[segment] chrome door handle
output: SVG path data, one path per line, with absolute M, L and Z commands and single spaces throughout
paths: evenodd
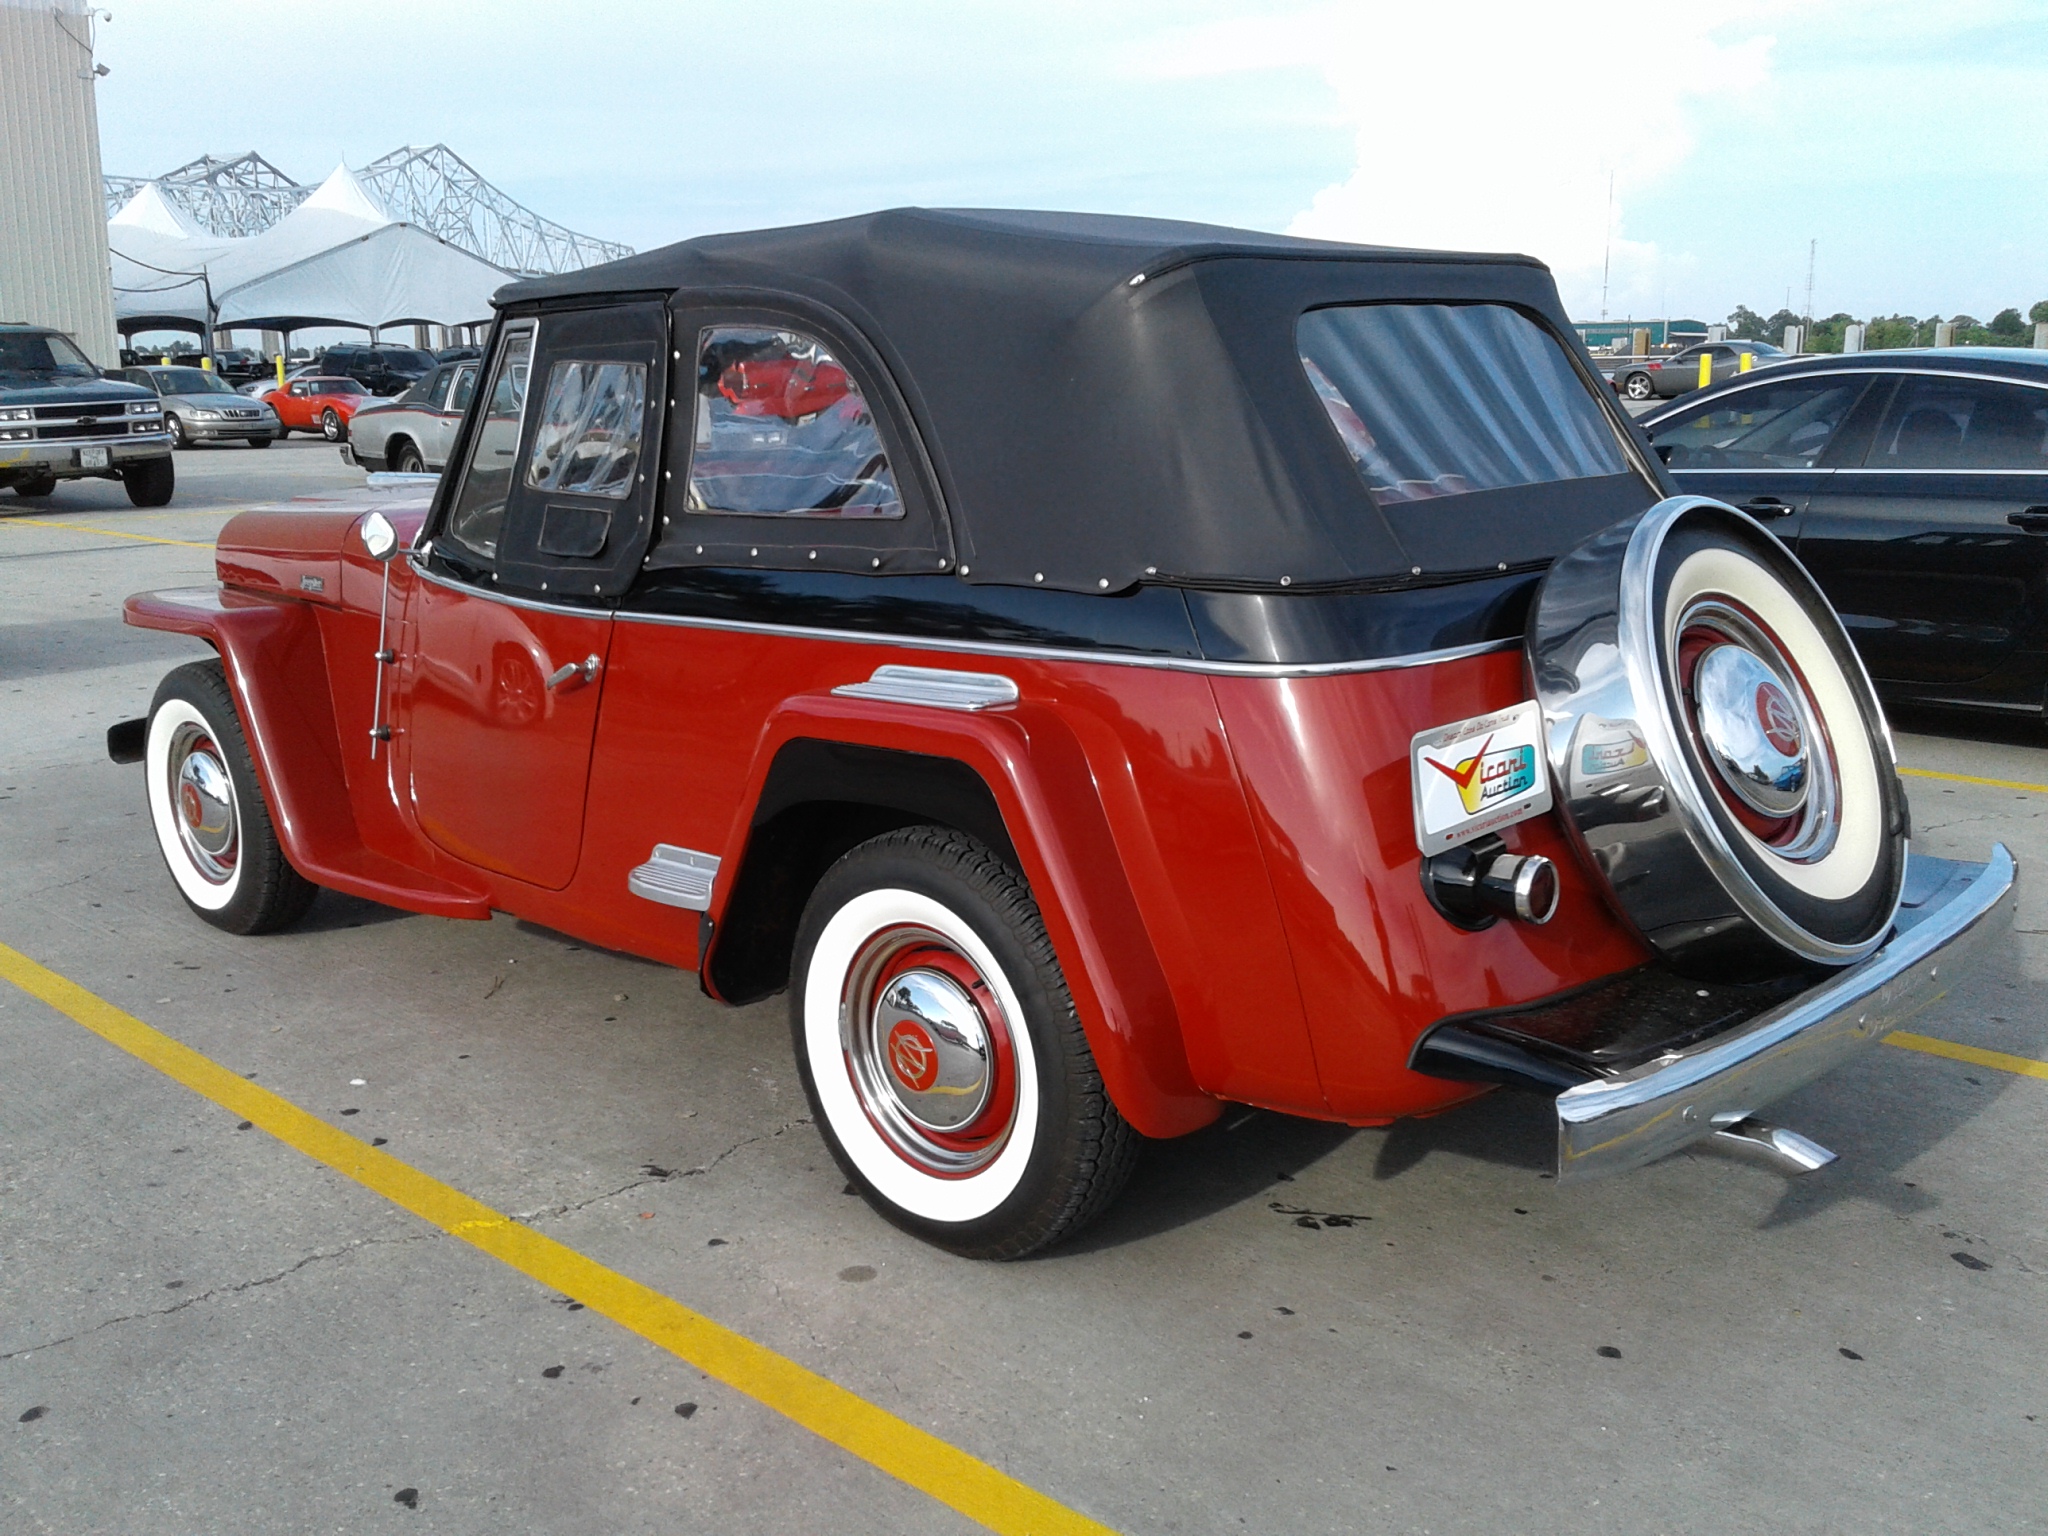
M 2048 534 L 2048 506 L 2033 506 L 2018 512 L 2009 514 L 2007 520 L 2009 524 L 2026 532 L 2038 534 Z
M 1759 519 L 1767 519 L 1788 516 L 1796 509 L 1776 496 L 1763 495 L 1738 503 L 1740 509 Z
M 579 675 L 587 683 L 594 679 L 601 666 L 599 655 L 591 654 L 581 662 L 566 663 L 554 671 L 546 680 L 546 687 L 551 690 Z

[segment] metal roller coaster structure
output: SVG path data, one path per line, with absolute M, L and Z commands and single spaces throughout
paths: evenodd
M 393 219 L 410 223 L 507 270 L 524 274 L 546 274 L 576 270 L 633 254 L 631 247 L 578 233 L 535 214 L 489 183 L 446 145 L 407 146 L 380 157 L 357 171 L 357 177 Z M 206 155 L 157 177 L 103 177 L 109 218 L 144 186 L 154 182 L 168 199 L 210 235 L 237 237 L 257 234 L 284 218 L 316 189 L 296 182 L 254 151 L 227 160 Z

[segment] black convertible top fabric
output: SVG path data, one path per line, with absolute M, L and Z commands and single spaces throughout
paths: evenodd
M 727 304 L 833 317 L 866 339 L 900 391 L 932 461 L 954 552 L 973 580 L 1104 592 L 1147 581 L 1264 589 L 1432 580 L 1551 557 L 1653 499 L 1654 487 L 1635 474 L 1380 510 L 1368 493 L 1298 363 L 1294 330 L 1301 312 L 1324 304 L 1369 301 L 1509 303 L 1541 318 L 1569 349 L 1578 350 L 1547 269 L 1533 259 L 1354 246 L 1170 221 L 1094 215 L 910 208 L 764 232 L 707 236 L 579 272 L 511 284 L 495 296 L 500 308 L 599 294 L 664 292 L 679 305 Z

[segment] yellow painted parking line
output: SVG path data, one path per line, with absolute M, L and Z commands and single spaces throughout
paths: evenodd
M 1906 767 L 1901 767 L 1897 769 L 1899 775 L 2037 793 L 2048 794 L 2048 785 L 1975 776 Z
M 1109 1536 L 1109 1529 L 796 1363 L 460 1192 L 239 1076 L 15 950 L 0 943 L 0 977 L 171 1078 L 292 1147 L 555 1291 L 561 1292 L 861 1459 L 1003 1536 Z
M 92 534 L 108 537 L 207 550 L 215 549 L 215 544 L 166 538 L 159 536 L 104 529 L 68 522 L 20 517 L 0 518 L 0 526 L 20 526 L 62 530 Z
M 1897 1046 L 1988 1068 L 2048 1080 L 2048 1062 L 1903 1031 L 1896 1031 L 1886 1037 L 1887 1043 Z

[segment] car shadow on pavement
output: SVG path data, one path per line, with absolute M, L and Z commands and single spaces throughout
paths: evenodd
M 292 931 L 298 934 L 317 934 L 384 924 L 413 917 L 414 913 L 323 887 L 305 915 Z
M 1053 1252 L 1057 1255 L 1081 1254 L 1146 1240 L 1258 1197 L 1277 1198 L 1302 1171 L 1335 1152 L 1358 1133 L 1351 1127 L 1232 1105 L 1214 1125 L 1184 1137 L 1148 1143 L 1127 1188 L 1100 1220 Z

